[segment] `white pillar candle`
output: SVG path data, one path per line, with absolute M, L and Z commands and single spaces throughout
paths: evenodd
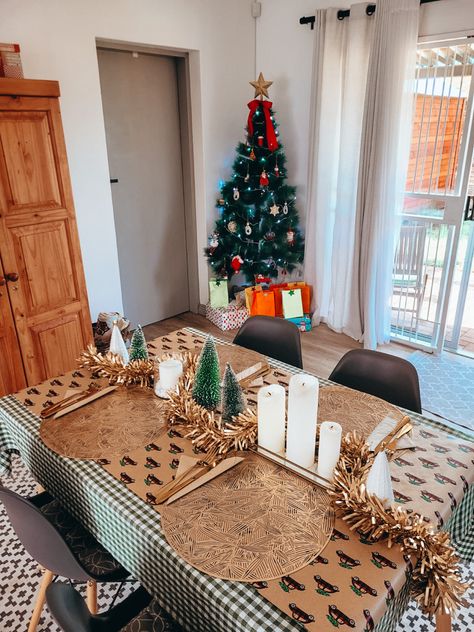
M 183 365 L 181 361 L 176 359 L 169 359 L 159 363 L 159 387 L 164 390 L 170 390 L 175 389 L 183 372 Z
M 259 389 L 258 396 L 258 445 L 270 451 L 277 453 L 283 453 L 285 445 L 285 390 L 281 385 L 273 384 Z
M 318 379 L 313 376 L 305 374 L 292 375 L 289 385 L 287 440 L 286 455 L 287 459 L 305 468 L 314 466 L 317 420 L 319 385 Z
M 333 480 L 333 472 L 339 458 L 342 433 L 342 429 L 341 425 L 335 422 L 326 421 L 321 423 L 320 428 L 318 456 L 318 465 L 317 470 L 319 475 L 326 479 Z

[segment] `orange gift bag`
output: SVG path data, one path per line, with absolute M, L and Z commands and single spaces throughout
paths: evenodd
M 304 314 L 309 314 L 311 307 L 311 286 L 306 284 L 305 282 L 290 282 L 286 284 L 287 288 L 285 289 L 300 289 L 301 293 L 303 309 Z
M 275 297 L 273 291 L 267 290 L 262 290 L 262 291 L 254 293 L 252 307 L 250 312 L 251 316 L 260 315 L 275 316 Z

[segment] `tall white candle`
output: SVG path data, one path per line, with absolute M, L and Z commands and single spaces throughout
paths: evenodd
M 315 453 L 319 384 L 318 380 L 314 376 L 303 374 L 292 375 L 289 385 L 287 440 L 286 455 L 287 459 L 305 468 L 313 466 L 315 459 Z
M 333 480 L 333 472 L 339 458 L 342 433 L 342 429 L 341 425 L 335 422 L 326 421 L 321 423 L 320 428 L 318 456 L 318 465 L 317 470 L 319 475 L 329 480 Z
M 273 384 L 259 389 L 258 396 L 258 442 L 259 446 L 276 453 L 283 453 L 285 444 L 285 390 L 281 385 Z
M 183 370 L 183 365 L 181 361 L 176 359 L 169 359 L 159 363 L 159 386 L 161 389 L 168 390 L 175 389 L 182 374 Z

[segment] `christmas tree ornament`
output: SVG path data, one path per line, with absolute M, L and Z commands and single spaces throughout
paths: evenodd
M 279 166 L 278 168 L 278 163 L 276 163 L 274 169 L 274 173 L 276 177 L 279 177 L 280 173 Z
M 275 202 L 270 208 L 270 214 L 273 216 L 275 216 L 279 214 L 279 207 Z
M 282 211 L 284 215 L 288 215 L 289 210 L 287 201 L 285 202 L 283 206 L 283 207 Z
M 263 147 L 263 143 L 264 139 L 263 135 L 259 135 L 257 138 L 258 145 L 259 147 Z
M 140 360 L 147 360 L 149 356 L 146 342 L 141 325 L 138 324 L 132 336 L 129 354 L 129 361 Z
M 211 255 L 213 254 L 219 245 L 218 234 L 219 233 L 214 232 L 210 238 L 209 241 L 209 246 L 208 250 Z
M 255 161 L 254 160 L 256 159 L 256 155 L 253 148 L 252 148 L 249 156 L 251 160 Z
M 237 187 L 234 187 L 233 190 L 233 197 L 234 201 L 235 201 L 239 200 L 240 196 L 240 195 L 239 191 Z
M 230 264 L 235 273 L 239 272 L 241 267 L 244 262 L 240 255 L 234 255 L 231 260 L 231 264 Z
M 220 206 L 225 206 L 225 199 L 223 198 L 218 198 L 217 201 L 217 205 Z
M 265 81 L 263 74 L 260 72 L 257 80 L 248 82 L 255 88 L 255 93 L 254 97 L 260 96 L 261 98 L 265 97 L 269 98 L 268 92 L 268 88 L 272 85 L 273 81 Z
M 293 246 L 295 242 L 295 234 L 293 230 L 291 229 L 290 228 L 287 232 L 287 241 L 289 245 L 289 246 Z
M 110 353 L 117 355 L 122 359 L 124 365 L 127 365 L 129 361 L 129 354 L 127 349 L 123 338 L 117 323 L 117 320 L 113 324 L 112 332 L 110 342 L 110 347 L 109 349 Z
M 245 226 L 245 233 L 248 237 L 249 236 L 252 234 L 252 229 L 250 224 L 247 220 L 247 222 Z
M 242 389 L 231 366 L 227 362 L 224 374 L 222 396 L 222 421 L 225 423 L 231 423 L 234 417 L 245 411 L 245 401 Z
M 269 231 L 265 233 L 264 238 L 267 241 L 273 241 L 275 238 L 275 234 L 273 231 Z
M 237 227 L 237 222 L 233 220 L 232 220 L 228 222 L 227 227 L 229 231 L 229 232 L 234 233 L 237 231 L 238 225 Z
M 200 354 L 196 371 L 192 395 L 195 402 L 209 410 L 215 409 L 218 405 L 220 401 L 220 373 L 218 356 L 214 340 L 212 336 L 208 336 Z
M 244 182 L 248 182 L 250 178 L 249 169 L 249 165 L 247 165 L 247 173 L 245 177 L 244 178 Z
M 269 181 L 267 173 L 266 173 L 265 169 L 261 172 L 260 179 L 260 185 L 263 186 L 267 186 L 269 185 Z
M 375 458 L 373 463 L 369 471 L 366 483 L 366 489 L 368 493 L 376 496 L 387 506 L 391 505 L 394 501 L 394 496 L 388 459 L 385 451 L 380 451 Z

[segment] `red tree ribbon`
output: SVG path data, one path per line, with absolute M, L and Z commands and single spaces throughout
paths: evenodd
M 253 124 L 253 117 L 258 107 L 261 106 L 264 113 L 266 126 L 267 147 L 272 151 L 276 150 L 278 147 L 278 143 L 271 117 L 270 110 L 273 102 L 254 99 L 248 103 L 249 113 L 247 126 L 249 135 L 252 136 L 254 131 Z

